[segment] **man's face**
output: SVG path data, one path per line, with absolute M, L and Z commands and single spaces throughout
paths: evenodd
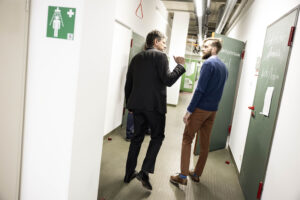
M 213 47 L 211 45 L 211 41 L 207 40 L 209 41 L 206 41 L 203 45 L 201 50 L 202 52 L 202 58 L 205 59 L 209 58 L 212 54 Z
M 163 52 L 166 48 L 166 39 L 164 38 L 162 38 L 159 42 L 157 38 L 156 40 L 155 38 L 154 43 L 153 47 L 158 50 Z

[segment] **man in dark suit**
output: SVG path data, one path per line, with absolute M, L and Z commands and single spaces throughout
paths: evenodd
M 156 30 L 148 33 L 146 40 L 146 50 L 143 51 L 134 56 L 129 66 L 126 79 L 125 90 L 125 94 L 127 109 L 131 112 L 133 112 L 134 120 L 134 134 L 129 149 L 126 166 L 126 173 L 124 178 L 124 182 L 128 183 L 136 176 L 138 180 L 142 182 L 143 186 L 152 191 L 152 187 L 149 181 L 148 173 L 154 173 L 155 161 L 163 141 L 164 137 L 166 105 L 166 86 L 172 86 L 185 71 L 184 66 L 184 57 L 174 57 L 177 66 L 170 72 L 167 55 L 163 52 L 166 47 L 166 37 L 160 32 Z M 151 127 L 151 139 L 141 170 L 137 175 L 135 170 L 139 153 L 148 125 Z
M 169 177 L 171 182 L 177 184 L 187 185 L 187 176 L 189 175 L 193 181 L 198 182 L 202 173 L 208 156 L 210 137 L 218 106 L 222 96 L 225 83 L 228 76 L 228 71 L 225 65 L 217 56 L 222 47 L 221 40 L 214 38 L 209 38 L 203 41 L 202 54 L 203 52 L 202 58 L 207 59 L 202 65 L 198 84 L 183 120 L 185 124 L 185 129 L 183 134 L 181 156 L 181 173 L 178 175 Z M 191 149 L 191 145 L 197 131 L 200 135 L 200 154 L 194 170 L 189 171 Z

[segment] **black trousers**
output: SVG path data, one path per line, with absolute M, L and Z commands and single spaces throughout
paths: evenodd
M 134 111 L 134 134 L 130 144 L 126 165 L 126 175 L 129 175 L 133 173 L 136 167 L 138 157 L 142 143 L 144 139 L 145 134 L 149 125 L 151 129 L 151 140 L 149 144 L 147 152 L 142 165 L 142 170 L 150 173 L 154 173 L 155 164 L 157 156 L 165 136 L 164 134 L 165 124 L 165 114 L 162 114 L 156 111 Z

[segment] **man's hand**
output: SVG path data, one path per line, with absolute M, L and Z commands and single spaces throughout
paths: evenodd
M 183 120 L 186 125 L 187 125 L 190 117 L 191 113 L 187 112 L 184 117 Z
M 176 56 L 178 57 L 173 56 L 174 59 L 177 64 L 185 65 L 183 64 L 185 64 L 185 60 L 184 57 Z

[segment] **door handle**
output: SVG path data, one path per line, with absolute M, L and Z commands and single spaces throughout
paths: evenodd
M 255 106 L 248 106 L 248 109 L 252 110 L 251 115 L 254 119 L 256 114 L 255 107 Z
M 249 109 L 254 111 L 255 110 L 255 106 L 248 106 L 248 110 Z

